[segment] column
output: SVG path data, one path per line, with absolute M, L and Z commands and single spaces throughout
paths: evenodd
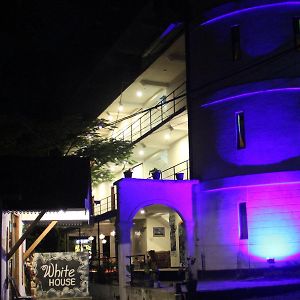
M 118 259 L 119 281 L 119 286 L 120 300 L 127 300 L 126 285 L 127 287 L 130 281 L 130 273 L 126 270 L 126 265 L 129 265 L 129 260 L 128 256 L 132 255 L 131 254 L 131 244 L 130 233 L 132 225 L 131 222 L 121 222 L 117 225 L 118 243 Z

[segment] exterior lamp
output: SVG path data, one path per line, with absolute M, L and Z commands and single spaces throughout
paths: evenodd
M 101 233 L 99 236 L 100 240 L 103 240 L 105 237 L 105 235 Z
M 106 239 L 102 239 L 102 244 L 106 244 L 107 242 L 107 240 Z

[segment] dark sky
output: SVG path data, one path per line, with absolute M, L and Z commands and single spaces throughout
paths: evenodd
M 106 106 L 110 91 L 114 90 L 127 77 L 134 77 L 140 64 L 139 60 L 142 52 L 149 45 L 149 41 L 156 37 L 168 22 L 165 12 L 169 8 L 162 5 L 162 1 L 140 0 L 123 1 L 119 0 L 90 0 L 86 1 L 66 0 L 18 0 L 16 7 L 1 12 L 5 25 L 1 33 L 2 40 L 0 65 L 1 69 L 1 114 L 18 113 L 33 117 L 53 118 L 70 113 L 83 113 L 96 115 Z M 129 46 L 123 40 L 124 34 L 129 40 Z M 115 85 L 111 82 L 114 77 L 116 81 Z

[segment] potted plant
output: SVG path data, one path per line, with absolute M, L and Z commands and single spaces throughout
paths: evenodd
M 161 170 L 157 169 L 158 168 L 154 168 L 148 172 L 150 173 L 148 174 L 151 174 L 152 178 L 157 180 L 161 178 Z
M 179 172 L 175 174 L 176 180 L 183 180 L 184 178 L 184 173 L 183 172 Z
M 129 169 L 124 171 L 123 173 L 125 178 L 132 178 L 132 176 L 133 172 L 131 168 L 129 168 Z

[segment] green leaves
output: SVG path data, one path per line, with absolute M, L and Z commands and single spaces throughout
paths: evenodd
M 41 118 L 31 119 L 16 115 L 8 117 L 0 115 L 0 132 L 1 136 L 0 143 L 0 155 L 29 156 L 47 156 L 54 153 L 64 155 L 72 155 L 84 157 L 88 157 L 91 161 L 92 180 L 94 185 L 105 181 L 109 181 L 113 179 L 113 175 L 109 168 L 109 163 L 113 163 L 117 165 L 134 163 L 130 159 L 133 147 L 130 142 L 102 137 L 102 131 L 104 127 L 106 131 L 114 128 L 104 120 L 86 120 L 79 116 L 66 116 L 62 118 L 54 120 L 45 120 Z

